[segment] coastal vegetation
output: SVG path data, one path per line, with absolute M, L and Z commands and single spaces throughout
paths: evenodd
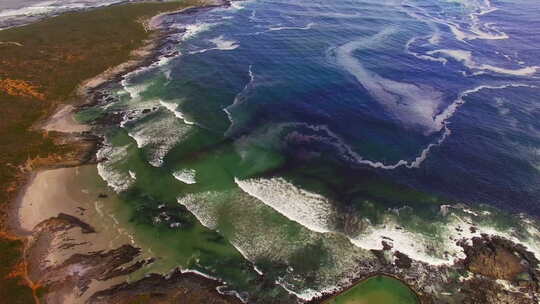
M 76 164 L 80 162 L 82 149 L 88 147 L 84 143 L 67 140 L 58 132 L 48 132 L 38 129 L 37 124 L 51 116 L 61 104 L 77 104 L 81 100 L 75 91 L 81 83 L 131 59 L 136 59 L 133 51 L 147 45 L 156 32 L 149 30 L 145 23 L 149 18 L 162 12 L 178 10 L 190 6 L 203 5 L 203 1 L 187 0 L 182 1 L 137 3 L 117 5 L 92 10 L 68 13 L 31 24 L 0 31 L 0 98 L 0 151 L 0 208 L 2 212 L 2 230 L 6 229 L 6 214 L 9 202 L 13 201 L 30 171 L 45 166 L 56 166 L 60 164 Z M 32 298 L 32 290 L 25 286 L 25 264 L 21 257 L 23 241 L 6 234 L 0 234 L 0 297 L 7 303 L 29 303 Z M 38 292 L 38 286 L 32 286 L 34 298 Z
M 63 14 L 33 24 L 0 31 L 0 205 L 0 303 L 118 304 L 176 302 L 197 303 L 315 303 L 338 304 L 503 303 L 529 304 L 538 292 L 538 222 L 524 214 L 504 216 L 499 209 L 457 203 L 454 193 L 465 190 L 444 181 L 448 172 L 435 165 L 446 153 L 475 145 L 448 144 L 459 139 L 459 124 L 452 122 L 453 135 L 431 144 L 440 134 L 401 143 L 400 136 L 408 137 L 417 119 L 416 111 L 390 109 L 381 101 L 390 95 L 368 96 L 358 90 L 361 85 L 372 95 L 378 88 L 411 105 L 415 96 L 439 98 L 403 72 L 404 83 L 388 79 L 381 55 L 389 55 L 395 45 L 401 55 L 405 38 L 386 30 L 370 38 L 379 14 L 401 26 L 398 31 L 418 35 L 418 24 L 404 18 L 403 11 L 372 5 L 378 10 L 372 15 L 368 6 L 358 5 L 358 15 L 335 18 L 325 13 L 353 10 L 350 2 L 327 5 L 300 0 L 292 7 L 278 3 L 230 3 L 226 0 L 153 0 Z M 427 143 L 419 158 L 427 162 L 417 169 L 418 159 L 394 170 L 383 170 L 369 158 L 391 163 Z M 194 9 L 156 19 L 168 29 L 158 33 L 147 23 L 151 16 L 189 6 L 219 5 L 230 9 Z M 430 185 L 439 182 L 449 187 L 448 193 Z M 396 117 L 406 128 L 394 128 L 392 116 Z M 439 70 L 427 65 L 428 79 Z M 397 59 L 390 68 L 401 69 Z M 306 25 L 306 16 L 317 21 Z M 410 39 L 411 52 L 417 48 Z

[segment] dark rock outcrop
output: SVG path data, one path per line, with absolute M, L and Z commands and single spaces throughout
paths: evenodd
M 501 279 L 511 281 L 517 281 L 525 279 L 536 281 L 538 280 L 538 274 L 536 270 L 539 262 L 533 254 L 527 251 L 525 247 L 521 245 L 500 237 L 483 235 L 482 237 L 476 237 L 472 239 L 472 246 L 462 241 L 460 244 L 464 249 L 467 258 L 463 261 L 466 269 L 473 273 L 478 274 L 495 279 Z
M 219 304 L 238 304 L 243 303 L 234 296 L 222 295 L 215 289 L 222 284 L 215 281 L 206 279 L 198 275 L 189 273 L 182 273 L 177 269 L 167 276 L 163 276 L 158 274 L 151 274 L 140 280 L 130 283 L 124 283 L 114 286 L 109 289 L 98 292 L 88 299 L 87 303 L 94 304 L 123 304 L 132 303 L 143 300 L 147 303 L 153 304 L 162 303 L 196 303 Z

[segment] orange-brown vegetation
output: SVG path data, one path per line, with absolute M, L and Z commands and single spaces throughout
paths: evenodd
M 4 79 L 0 79 L 0 91 L 2 91 L 9 95 L 14 96 L 34 98 L 40 100 L 45 100 L 45 95 L 39 91 L 39 87 L 28 82 L 20 79 L 14 79 L 6 78 Z
M 0 41 L 8 41 L 1 44 L 0 51 L 0 152 L 0 230 L 5 228 L 4 223 L 7 212 L 7 203 L 15 198 L 29 171 L 39 167 L 55 165 L 76 165 L 83 149 L 88 149 L 88 143 L 74 143 L 63 140 L 56 134 L 48 134 L 35 128 L 36 123 L 49 117 L 60 104 L 76 101 L 77 97 L 74 93 L 80 83 L 130 59 L 131 53 L 142 46 L 151 35 L 137 20 L 146 19 L 163 11 L 169 11 L 195 4 L 196 0 L 187 0 L 180 2 L 153 2 L 119 5 L 98 9 L 65 14 L 28 25 L 0 31 Z M 0 303 L 39 303 L 39 286 L 29 280 L 26 274 L 26 263 L 23 257 L 24 241 L 0 232 L 0 279 Z

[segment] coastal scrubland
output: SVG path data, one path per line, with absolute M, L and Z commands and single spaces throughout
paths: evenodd
M 108 69 L 134 58 L 133 51 L 149 44 L 150 39 L 158 34 L 145 26 L 145 20 L 162 12 L 178 10 L 190 6 L 202 5 L 202 0 L 136 3 L 116 5 L 98 9 L 68 13 L 24 26 L 0 30 L 0 98 L 0 188 L 1 230 L 5 231 L 6 213 L 10 202 L 14 200 L 32 170 L 53 166 L 79 164 L 89 143 L 66 139 L 64 134 L 40 130 L 39 123 L 47 119 L 63 104 L 81 104 L 81 97 L 76 92 L 81 83 L 100 74 Z M 40 294 L 39 284 L 29 284 L 25 278 L 25 264 L 22 256 L 23 240 L 3 233 L 0 236 L 0 296 L 5 303 L 32 303 Z

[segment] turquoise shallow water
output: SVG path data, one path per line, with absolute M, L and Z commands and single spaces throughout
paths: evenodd
M 89 122 L 112 115 L 121 116 L 121 123 L 105 128 L 106 145 L 100 152 L 99 172 L 130 209 L 128 224 L 137 227 L 141 245 L 153 247 L 160 259 L 146 270 L 163 272 L 177 265 L 223 279 L 234 289 L 255 302 L 285 298 L 288 294 L 307 299 L 340 286 L 363 273 L 357 262 L 377 260 L 369 249 L 381 249 L 383 239 L 412 258 L 432 264 L 451 263 L 464 255 L 454 240 L 486 233 L 504 235 L 538 253 L 538 224 L 532 216 L 538 215 L 540 130 L 538 115 L 538 57 L 538 5 L 525 1 L 323 1 L 260 1 L 233 2 L 232 7 L 164 17 L 159 23 L 172 33 L 161 51 L 166 55 L 153 65 L 127 75 L 122 82 L 105 90 L 109 97 L 96 106 L 78 114 L 80 120 Z

